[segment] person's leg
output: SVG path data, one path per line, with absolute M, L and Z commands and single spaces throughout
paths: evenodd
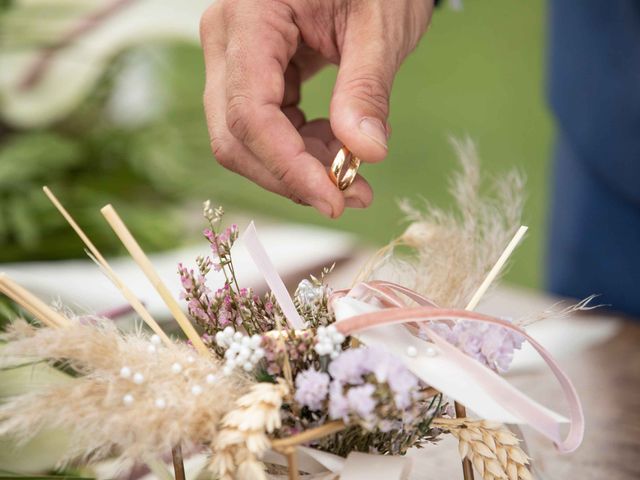
M 547 286 L 550 291 L 559 295 L 582 298 L 599 293 L 598 303 L 607 304 L 612 308 L 640 318 L 640 208 L 609 186 L 579 158 L 565 139 L 560 136 L 555 153 L 550 228 L 547 258 Z

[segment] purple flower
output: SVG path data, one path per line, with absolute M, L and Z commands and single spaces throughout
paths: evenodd
M 342 419 L 348 422 L 349 407 L 349 403 L 343 392 L 343 385 L 335 381 L 331 383 L 330 390 L 329 413 L 330 418 L 335 419 Z
M 368 372 L 365 360 L 366 349 L 362 348 L 345 350 L 335 359 L 329 364 L 329 373 L 334 380 L 340 383 L 359 384 L 363 383 L 362 375 Z
M 377 405 L 377 401 L 374 395 L 376 389 L 386 384 L 391 391 L 396 407 L 402 409 L 410 408 L 418 392 L 419 382 L 418 378 L 406 368 L 402 361 L 382 348 L 369 347 L 353 349 L 342 352 L 329 366 L 329 372 L 333 378 L 329 392 L 329 414 L 331 418 L 341 418 L 348 422 L 349 414 L 354 414 L 367 422 L 375 421 L 374 412 Z M 373 373 L 375 380 L 370 379 Z
M 469 321 L 458 321 L 452 326 L 443 322 L 432 322 L 429 326 L 433 331 L 457 347 L 466 354 L 494 370 L 501 372 L 508 370 L 516 349 L 520 349 L 524 341 L 523 337 L 517 333 L 502 326 Z
M 350 409 L 363 419 L 369 419 L 373 416 L 376 405 L 376 402 L 373 397 L 373 393 L 375 392 L 375 386 L 370 384 L 366 384 L 364 385 L 351 388 L 347 393 L 347 400 Z
M 296 386 L 295 400 L 300 404 L 307 407 L 312 410 L 320 410 L 328 394 L 330 379 L 328 374 L 320 372 L 312 368 L 301 372 L 297 375 L 295 380 Z

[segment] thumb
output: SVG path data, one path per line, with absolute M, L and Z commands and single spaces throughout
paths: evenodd
M 334 135 L 357 156 L 366 162 L 377 162 L 383 160 L 387 153 L 389 98 L 393 81 L 397 68 L 394 58 L 389 52 L 382 39 L 373 39 L 369 36 L 352 31 L 346 36 L 330 108 L 330 122 Z

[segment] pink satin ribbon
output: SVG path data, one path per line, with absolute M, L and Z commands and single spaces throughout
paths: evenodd
M 377 281 L 358 285 L 349 291 L 339 291 L 334 293 L 333 299 L 346 295 L 365 302 L 377 301 L 385 308 L 379 311 L 353 316 L 336 323 L 336 327 L 346 336 L 375 327 L 396 324 L 406 324 L 415 334 L 419 323 L 423 333 L 447 356 L 470 373 L 496 398 L 500 398 L 507 409 L 525 420 L 527 424 L 552 440 L 560 452 L 569 453 L 578 448 L 584 436 L 584 414 L 576 391 L 570 380 L 547 350 L 521 328 L 505 320 L 465 310 L 447 309 L 438 308 L 429 300 L 414 291 L 393 283 Z M 435 320 L 463 320 L 498 325 L 518 333 L 524 337 L 540 355 L 549 367 L 558 381 L 569 405 L 570 417 L 570 427 L 566 438 L 562 439 L 558 424 L 548 411 L 511 385 L 493 371 L 461 351 L 430 329 L 424 322 Z M 409 308 L 401 299 L 398 293 L 409 297 L 421 306 Z

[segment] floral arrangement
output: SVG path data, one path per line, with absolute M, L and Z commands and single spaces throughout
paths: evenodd
M 3 365 L 46 360 L 70 373 L 64 386 L 39 388 L 0 405 L 0 434 L 12 434 L 24 441 L 41 428 L 60 427 L 73 431 L 71 447 L 62 462 L 90 463 L 105 458 L 117 459 L 122 470 L 172 451 L 176 477 L 180 477 L 182 453 L 207 455 L 207 471 L 216 479 L 258 479 L 277 474 L 334 474 L 348 480 L 354 468 L 365 476 L 368 468 L 384 469 L 388 478 L 406 478 L 407 464 L 397 461 L 410 449 L 436 443 L 445 434 L 457 438 L 466 478 L 471 478 L 471 468 L 484 479 L 530 480 L 529 458 L 505 423 L 530 424 L 569 452 L 581 442 L 583 423 L 581 407 L 569 382 L 543 348 L 527 335 L 520 323 L 473 313 L 474 306 L 496 277 L 525 230 L 518 229 L 522 180 L 515 174 L 496 181 L 493 195 L 481 196 L 477 161 L 472 143 L 457 143 L 464 171 L 451 183 L 459 212 L 403 206 L 411 221 L 407 231 L 365 266 L 352 290 L 335 290 L 327 284 L 332 268 L 301 281 L 292 298 L 277 286 L 280 281 L 261 249 L 251 248 L 272 291 L 262 295 L 238 282 L 231 252 L 240 235 L 237 227 L 223 225 L 223 209 L 204 204 L 210 255 L 197 258 L 193 267 L 177 266 L 187 312 L 197 332 L 154 278 L 152 267 L 122 223 L 105 213 L 105 217 L 164 298 L 190 342 L 168 338 L 138 302 L 131 304 L 156 334 L 119 332 L 109 319 L 79 317 L 50 308 L 4 276 L 0 282 L 1 291 L 19 303 L 43 325 L 37 327 L 18 319 L 4 335 Z M 509 368 L 514 352 L 529 340 L 555 372 L 572 407 L 569 438 L 564 441 L 554 427 L 566 420 L 516 391 L 497 374 Z M 130 300 L 125 287 L 85 235 L 85 244 L 108 276 Z M 214 290 L 207 283 L 210 271 L 224 272 L 225 284 Z M 83 233 L 54 197 L 54 203 L 77 231 Z M 368 467 L 371 456 L 386 461 Z M 563 311 L 543 312 L 540 317 L 567 313 Z M 572 309 L 591 308 L 583 301 Z M 466 416 L 464 405 L 478 416 Z

